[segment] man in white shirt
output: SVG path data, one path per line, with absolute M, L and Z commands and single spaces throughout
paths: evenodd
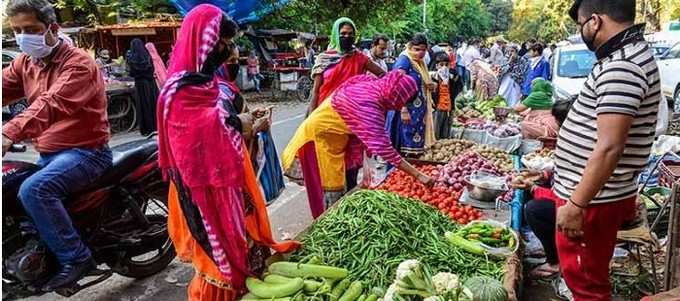
M 470 44 L 464 52 L 462 56 L 462 65 L 466 68 L 464 78 L 466 87 L 469 89 L 470 87 L 470 77 L 469 66 L 474 60 L 482 58 L 479 48 L 481 43 L 479 39 L 474 39 Z
M 385 59 L 388 47 L 389 39 L 388 37 L 382 34 L 378 34 L 374 36 L 371 49 L 364 53 L 375 63 L 380 66 L 386 73 L 388 68 Z
M 504 47 L 505 49 L 506 42 L 503 38 L 499 38 L 496 42 L 491 48 L 490 51 L 490 55 L 489 59 L 491 64 L 496 66 L 500 66 L 504 64 L 505 62 Z

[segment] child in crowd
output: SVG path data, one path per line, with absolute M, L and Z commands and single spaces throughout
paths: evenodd
M 436 66 L 436 71 L 430 73 L 437 85 L 432 98 L 435 103 L 436 107 L 434 114 L 434 127 L 436 139 L 444 139 L 449 138 L 450 134 L 451 122 L 452 117 L 451 113 L 454 107 L 454 101 L 456 97 L 463 89 L 463 83 L 461 78 L 457 73 L 455 69 L 451 68 L 449 55 L 444 52 L 439 52 L 435 54 Z

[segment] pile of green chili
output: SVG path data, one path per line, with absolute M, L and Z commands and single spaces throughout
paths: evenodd
M 309 230 L 301 239 L 303 247 L 292 256 L 292 260 L 298 260 L 315 255 L 328 265 L 347 268 L 352 278 L 364 280 L 369 286 L 386 288 L 393 281 L 397 266 L 403 261 L 409 259 L 418 259 L 435 272 L 452 272 L 464 278 L 475 275 L 484 275 L 500 279 L 503 273 L 502 262 L 496 262 L 481 256 L 472 255 L 448 243 L 444 237 L 444 231 L 456 231 L 459 226 L 433 208 L 422 203 L 407 199 L 391 193 L 380 191 L 362 190 L 345 197 L 337 207 L 331 209 L 314 223 Z

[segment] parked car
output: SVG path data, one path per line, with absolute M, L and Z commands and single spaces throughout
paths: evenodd
M 19 56 L 20 52 L 18 51 L 13 50 L 9 49 L 2 49 L 2 68 L 4 68 L 8 66 L 15 58 Z
M 671 48 L 672 44 L 660 43 L 650 43 L 650 48 L 652 49 L 654 57 L 658 59 L 659 58 L 661 57 Z
M 680 43 L 677 43 L 662 56 L 657 62 L 660 74 L 661 84 L 661 89 L 662 93 L 667 99 L 671 99 L 673 103 L 674 112 L 680 112 Z
M 579 94 L 582 87 L 592 69 L 592 67 L 596 60 L 594 53 L 589 50 L 585 44 L 575 44 L 573 45 L 568 45 L 557 48 L 553 57 L 551 64 L 553 79 L 554 93 L 556 100 L 563 100 L 570 99 L 574 96 Z

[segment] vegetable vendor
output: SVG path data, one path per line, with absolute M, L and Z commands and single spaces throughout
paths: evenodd
M 415 100 L 408 102 L 398 111 L 388 112 L 388 122 L 386 126 L 389 132 L 394 147 L 403 154 L 411 156 L 418 156 L 424 154 L 425 147 L 435 143 L 434 127 L 432 111 L 432 93 L 437 86 L 430 78 L 425 59 L 428 47 L 428 41 L 424 34 L 420 33 L 414 35 L 411 39 L 404 54 L 400 55 L 392 68 L 412 77 L 416 82 L 418 90 Z
M 400 110 L 408 100 L 414 98 L 417 88 L 414 78 L 397 71 L 392 71 L 386 77 L 379 79 L 368 75 L 355 76 L 343 84 L 334 94 L 330 101 L 324 102 L 302 123 L 286 148 L 282 156 L 282 164 L 288 177 L 300 179 L 299 168 L 306 187 L 311 210 L 314 218 L 318 217 L 327 208 L 340 198 L 346 189 L 345 176 L 346 167 L 344 158 L 351 137 L 356 137 L 368 150 L 371 154 L 377 155 L 386 161 L 409 173 L 425 184 L 434 184 L 432 179 L 418 171 L 400 156 L 393 147 L 387 134 L 384 130 L 386 111 L 391 110 Z M 358 153 L 362 154 L 364 149 L 359 149 Z
M 555 238 L 555 226 L 556 204 L 557 197 L 552 190 L 553 183 L 553 170 L 545 171 L 530 170 L 521 173 L 511 184 L 513 188 L 526 190 L 529 194 L 530 200 L 525 204 L 524 211 L 525 219 L 530 227 L 541 243 L 545 253 L 546 261 L 532 269 L 529 273 L 529 277 L 533 279 L 543 279 L 552 278 L 559 273 L 559 261 Z M 571 107 L 571 102 L 567 101 L 555 103 L 552 109 L 552 113 L 555 117 L 560 125 L 564 122 Z
M 523 137 L 527 139 L 548 138 L 556 138 L 559 127 L 556 120 L 551 111 L 553 104 L 552 96 L 553 92 L 552 84 L 542 78 L 536 78 L 532 83 L 532 93 L 520 103 L 514 107 L 514 110 L 520 114 L 525 116 L 521 124 Z
M 235 47 L 233 40 L 239 26 L 218 8 L 208 4 L 202 4 L 192 9 L 186 16 L 180 29 L 180 36 L 174 48 L 167 80 L 159 98 L 157 115 L 159 134 L 159 165 L 165 177 L 172 181 L 168 199 L 168 231 L 180 259 L 192 263 L 196 273 L 188 288 L 188 300 L 236 300 L 245 290 L 245 278 L 264 266 L 264 257 L 270 249 L 282 252 L 292 251 L 300 245 L 295 242 L 277 243 L 273 240 L 265 204 L 243 140 L 252 133 L 252 124 L 256 122 L 255 113 L 237 114 L 231 99 L 219 91 L 219 80 L 215 72 L 229 57 Z
M 356 40 L 357 30 L 353 21 L 345 16 L 336 20 L 332 28 L 330 42 L 327 50 L 317 56 L 316 62 L 311 71 L 311 75 L 314 81 L 311 93 L 311 99 L 308 114 L 312 112 L 322 103 L 328 99 L 339 86 L 353 76 L 358 75 L 365 74 L 369 72 L 379 77 L 383 76 L 385 72 L 381 67 L 360 51 L 355 48 L 354 44 Z M 357 173 L 363 162 L 361 157 L 358 153 L 346 152 L 346 159 L 348 163 L 347 181 L 350 187 L 355 186 Z M 356 140 L 351 140 L 349 144 L 355 146 L 360 143 Z

